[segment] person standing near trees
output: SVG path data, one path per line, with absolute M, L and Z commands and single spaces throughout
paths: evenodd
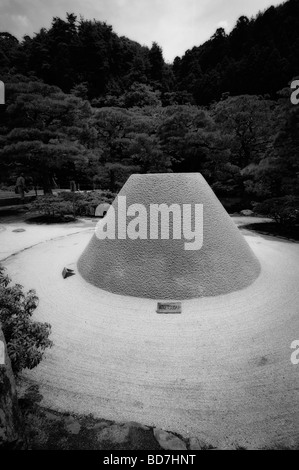
M 25 195 L 25 191 L 27 192 L 25 180 L 24 175 L 25 174 L 21 173 L 16 182 L 16 192 L 20 195 L 20 199 L 22 204 L 24 203 Z

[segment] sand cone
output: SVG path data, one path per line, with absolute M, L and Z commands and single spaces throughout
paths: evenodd
M 110 216 L 115 215 L 115 239 L 99 239 L 95 233 L 78 261 L 78 270 L 85 280 L 105 290 L 118 294 L 156 299 L 168 299 L 179 300 L 226 294 L 249 286 L 260 274 L 260 264 L 242 235 L 205 180 L 199 173 L 173 174 L 160 174 L 132 175 L 123 187 L 112 205 L 114 211 L 109 210 L 106 216 L 99 224 L 107 224 Z M 183 204 L 188 204 L 194 208 L 195 204 L 203 205 L 203 246 L 197 250 L 185 250 L 186 239 L 173 239 L 174 232 L 171 227 L 169 239 L 150 239 L 149 221 L 150 208 L 152 204 L 177 204 L 183 209 Z M 123 239 L 118 239 L 118 206 L 121 196 L 126 196 L 126 205 L 141 204 L 146 208 L 148 216 L 148 238 L 133 240 L 127 237 Z M 192 208 L 192 222 L 194 227 L 194 212 Z M 134 217 L 127 217 L 128 223 Z

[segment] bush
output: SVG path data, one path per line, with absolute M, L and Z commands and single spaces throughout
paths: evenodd
M 35 213 L 37 212 L 45 216 L 53 219 L 58 218 L 63 218 L 64 215 L 73 213 L 73 206 L 71 202 L 63 200 L 61 197 L 53 195 L 43 195 L 45 196 L 40 196 L 33 202 L 29 206 L 29 212 Z
M 53 342 L 48 339 L 51 331 L 51 324 L 33 321 L 31 317 L 38 304 L 38 298 L 34 290 L 24 293 L 22 286 L 18 284 L 9 286 L 11 281 L 5 273 L 5 269 L 0 265 L 0 322 L 7 344 L 7 348 L 14 373 L 17 374 L 22 370 L 26 368 L 31 369 L 37 366 L 42 359 L 45 349 L 52 346 Z
M 77 216 L 94 216 L 96 207 L 101 203 L 112 203 L 116 195 L 109 191 L 93 190 L 95 191 L 83 192 L 62 192 L 56 196 L 52 195 L 42 196 L 38 197 L 29 207 L 29 211 L 33 213 L 37 212 L 45 216 L 53 219 L 57 218 L 64 219 L 66 215 L 72 215 L 74 219 Z
M 111 204 L 116 196 L 117 195 L 109 191 L 93 190 L 95 191 L 81 192 L 74 193 L 70 192 L 64 192 L 60 193 L 60 197 L 65 201 L 71 202 L 74 208 L 74 212 L 76 216 L 94 216 L 95 210 L 98 205 L 102 203 L 107 203 Z
M 274 219 L 276 223 L 283 225 L 287 227 L 293 227 L 299 223 L 299 198 L 294 196 L 284 196 L 284 197 L 268 199 L 260 203 L 254 204 L 254 210 L 255 212 Z

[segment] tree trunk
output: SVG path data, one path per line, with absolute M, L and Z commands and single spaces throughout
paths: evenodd
M 51 179 L 49 175 L 50 174 L 44 174 L 43 177 L 43 190 L 45 195 L 48 194 L 52 194 Z

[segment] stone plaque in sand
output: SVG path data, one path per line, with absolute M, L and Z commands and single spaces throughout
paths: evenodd
M 157 313 L 162 314 L 178 314 L 182 313 L 182 311 L 181 302 L 158 302 L 157 305 Z

